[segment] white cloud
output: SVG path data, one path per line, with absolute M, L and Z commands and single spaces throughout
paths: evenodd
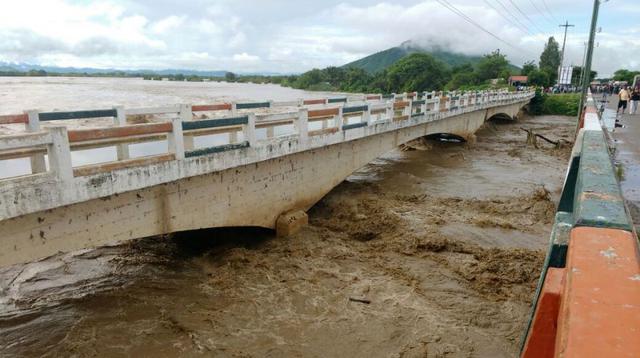
M 542 13 L 527 1 L 513 0 L 529 15 L 535 26 L 526 19 L 520 19 L 529 29 L 527 34 L 502 16 L 502 11 L 494 0 L 488 0 L 496 10 L 477 0 L 451 0 L 455 6 L 485 28 L 513 46 L 509 47 L 460 18 L 434 0 L 326 0 L 322 2 L 307 0 L 281 0 L 259 1 L 216 0 L 213 4 L 203 0 L 185 0 L 178 6 L 170 1 L 126 0 L 79 1 L 75 0 L 1 0 L 3 8 L 0 16 L 0 60 L 59 65 L 129 68 L 161 68 L 185 66 L 198 69 L 215 69 L 294 72 L 332 65 L 340 65 L 358 58 L 399 44 L 410 39 L 426 45 L 443 47 L 462 53 L 478 55 L 500 48 L 516 65 L 532 59 L 537 60 L 548 36 L 554 35 L 561 40 L 557 21 L 548 20 L 568 17 L 577 26 L 571 30 L 567 46 L 567 63 L 581 64 L 592 7 L 583 0 L 562 0 L 546 1 L 554 14 Z M 604 32 L 598 35 L 599 48 L 595 52 L 594 64 L 599 73 L 608 74 L 620 66 L 637 68 L 640 56 L 640 44 L 635 40 L 640 31 L 631 14 L 640 12 L 637 0 L 618 0 L 603 4 L 601 13 Z M 504 2 L 515 15 L 515 10 L 508 2 Z
M 232 58 L 233 60 L 234 61 L 248 63 L 254 63 L 260 61 L 260 57 L 258 56 L 250 55 L 245 52 L 238 54 L 234 54 Z
M 186 18 L 185 16 L 178 16 L 172 15 L 154 23 L 151 27 L 151 32 L 158 34 L 163 34 L 171 30 L 174 30 L 179 27 L 185 22 Z

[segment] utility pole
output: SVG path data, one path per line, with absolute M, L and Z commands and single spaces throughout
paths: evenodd
M 560 85 L 561 80 L 562 70 L 564 62 L 565 51 L 566 43 L 568 28 L 571 27 L 575 27 L 575 25 L 568 24 L 568 20 L 564 25 L 559 25 L 559 27 L 563 27 L 565 28 L 562 48 L 561 57 L 560 67 L 558 71 L 558 84 Z
M 584 76 L 582 76 L 582 88 L 579 106 L 578 119 L 578 126 L 581 120 L 584 110 L 584 106 L 586 101 L 586 97 L 591 75 L 591 71 L 593 56 L 593 52 L 596 33 L 597 24 L 598 20 L 599 8 L 601 0 L 594 0 L 594 5 L 592 18 L 588 45 L 586 58 L 585 65 L 583 69 L 584 73 Z
M 584 52 L 582 61 L 581 74 L 577 84 L 578 87 L 582 85 L 585 74 L 586 55 L 588 46 L 587 47 L 588 43 L 586 42 L 583 43 L 584 47 Z

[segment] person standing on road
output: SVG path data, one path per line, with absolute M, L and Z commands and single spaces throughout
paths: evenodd
M 640 102 L 640 91 L 638 88 L 634 88 L 632 93 L 631 94 L 631 103 L 629 111 L 629 113 L 635 115 L 637 111 L 639 102 Z
M 631 95 L 629 91 L 626 86 L 622 88 L 618 94 L 619 99 L 618 106 L 616 113 L 617 115 L 621 108 L 622 108 L 622 114 L 624 114 L 627 108 L 628 103 L 631 97 Z

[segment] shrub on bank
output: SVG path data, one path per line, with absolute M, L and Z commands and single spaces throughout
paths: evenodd
M 577 116 L 579 104 L 580 94 L 575 93 L 561 94 L 548 94 L 537 91 L 529 106 L 529 112 L 534 115 L 554 115 L 573 116 Z

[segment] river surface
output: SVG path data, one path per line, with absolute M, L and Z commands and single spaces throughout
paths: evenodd
M 478 133 L 475 143 L 460 144 L 424 142 L 417 145 L 421 150 L 393 151 L 357 171 L 310 210 L 310 225 L 292 238 L 278 239 L 269 230 L 249 229 L 207 230 L 139 240 L 130 243 L 66 254 L 33 263 L 0 269 L 0 356 L 102 356 L 326 357 L 516 357 L 542 261 L 569 156 L 569 148 L 557 149 L 541 142 L 538 148 L 528 147 L 523 126 L 551 138 L 572 140 L 573 121 L 562 117 L 525 117 L 518 122 L 490 123 Z M 250 86 L 251 99 L 275 98 L 270 90 L 259 97 L 259 85 L 226 85 L 235 94 Z M 161 94 L 182 101 L 178 94 Z M 113 85 L 114 94 L 123 86 Z M 76 108 L 65 102 L 61 107 Z M 149 94 L 152 102 L 156 89 Z
M 58 77 L 0 77 L 0 114 L 16 114 L 31 109 L 36 109 L 42 112 L 53 111 L 71 111 L 95 109 L 109 109 L 120 105 L 126 108 L 143 108 L 164 107 L 181 103 L 194 104 L 211 104 L 235 101 L 239 102 L 288 101 L 300 99 L 333 97 L 346 95 L 341 93 L 303 91 L 271 84 L 241 84 L 221 82 L 198 82 L 146 81 L 140 78 L 90 78 Z M 78 166 L 102 163 L 117 160 L 116 147 L 105 148 L 78 150 L 72 152 L 72 165 Z M 0 179 L 15 176 L 29 174 L 31 169 L 28 158 L 20 158 L 0 162 Z M 129 145 L 131 158 L 167 153 L 168 148 L 167 141 L 163 140 Z M 88 119 L 82 120 L 43 122 L 42 127 L 64 125 L 70 128 L 82 128 L 112 125 L 112 119 Z M 219 145 L 229 143 L 228 133 L 195 137 L 195 148 Z M 0 125 L 0 135 L 24 131 L 24 125 Z M 276 135 L 283 135 L 293 132 L 293 125 L 276 127 Z M 256 130 L 257 139 L 266 138 L 266 128 Z M 310 130 L 319 129 L 320 122 L 310 123 Z

